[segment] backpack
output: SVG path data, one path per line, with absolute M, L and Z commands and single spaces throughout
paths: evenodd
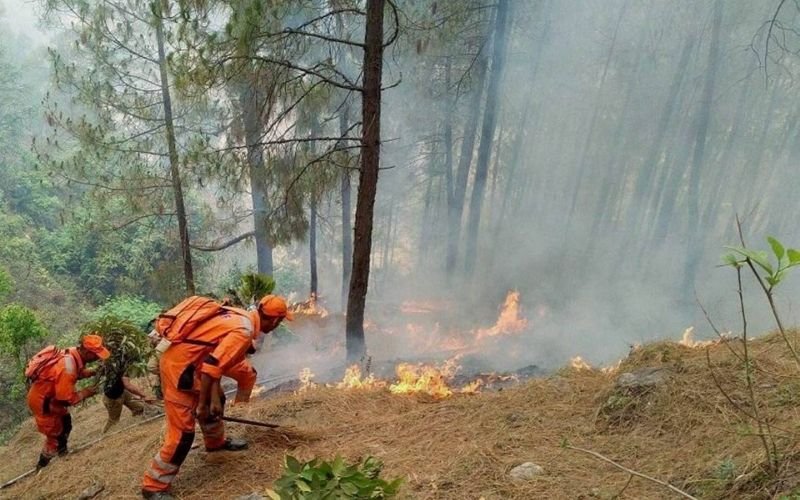
M 190 296 L 156 318 L 154 328 L 161 336 L 173 344 L 181 342 L 197 327 L 204 322 L 218 315 L 224 311 L 223 306 L 214 300 L 206 297 L 198 296 Z
M 30 384 L 38 380 L 43 371 L 57 363 L 66 352 L 52 345 L 50 345 L 38 352 L 27 364 L 24 374 L 29 384 Z

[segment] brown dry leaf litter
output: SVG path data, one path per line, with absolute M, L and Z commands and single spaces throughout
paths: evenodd
M 230 434 L 247 438 L 252 446 L 245 453 L 206 453 L 201 446 L 191 452 L 173 488 L 179 498 L 230 498 L 266 489 L 279 476 L 285 452 L 302 458 L 344 456 L 352 460 L 372 454 L 385 461 L 385 477 L 406 477 L 402 492 L 407 499 L 539 499 L 612 498 L 628 484 L 629 475 L 611 466 L 560 446 L 562 440 L 603 454 L 631 468 L 670 483 L 701 498 L 770 498 L 800 485 L 800 458 L 789 458 L 777 481 L 764 482 L 760 467 L 762 456 L 759 441 L 717 388 L 707 366 L 705 350 L 664 342 L 635 349 L 614 374 L 592 369 L 563 369 L 559 374 L 496 393 L 458 395 L 438 402 L 422 397 L 390 395 L 386 390 L 356 390 L 316 389 L 301 395 L 287 395 L 230 409 L 230 414 L 292 426 L 275 431 L 230 424 Z M 3 498 L 74 498 L 97 478 L 106 484 L 98 498 L 138 498 L 140 476 L 160 444 L 163 421 L 139 426 L 54 463 L 40 474 L 0 493 Z M 752 343 L 763 412 L 769 414 L 778 436 L 798 435 L 800 390 L 796 367 L 774 335 Z M 5 480 L 30 468 L 41 442 L 29 422 L 10 445 L 0 451 L 0 476 Z M 746 403 L 740 363 L 723 343 L 709 347 L 719 381 L 737 403 Z M 613 387 L 617 373 L 660 365 L 670 373 L 667 383 L 633 395 Z M 105 417 L 102 406 L 95 405 L 74 413 L 74 446 L 97 436 Z M 674 498 L 673 494 L 656 485 L 634 477 L 621 498 Z M 543 466 L 545 473 L 528 482 L 511 482 L 508 470 L 526 461 Z M 720 474 L 732 465 L 736 478 Z

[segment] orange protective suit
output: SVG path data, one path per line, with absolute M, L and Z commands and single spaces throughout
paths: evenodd
M 75 386 L 78 379 L 85 378 L 93 375 L 93 371 L 86 370 L 82 359 L 76 348 L 70 348 L 65 351 L 61 359 L 43 370 L 31 386 L 27 395 L 27 403 L 34 416 L 38 431 L 46 437 L 40 460 L 43 465 L 58 454 L 63 454 L 67 452 L 67 443 L 72 427 L 72 422 L 68 407 L 79 402 L 93 393 L 89 390 L 77 391 Z
M 224 372 L 224 376 L 234 379 L 237 383 L 237 390 L 235 398 L 235 403 L 244 403 L 249 402 L 251 394 L 257 379 L 257 371 L 246 358 L 239 363 L 235 365 L 228 370 Z
M 198 326 L 182 341 L 172 345 L 160 356 L 160 373 L 166 417 L 166 434 L 161 448 L 154 457 L 144 475 L 142 485 L 144 491 L 155 492 L 164 491 L 169 488 L 191 448 L 195 434 L 195 412 L 198 405 L 201 373 L 217 380 L 226 372 L 244 360 L 255 333 L 261 328 L 258 314 L 230 308 L 224 313 L 208 320 Z M 224 426 L 222 420 L 210 422 L 200 422 L 206 449 L 220 449 L 225 443 Z

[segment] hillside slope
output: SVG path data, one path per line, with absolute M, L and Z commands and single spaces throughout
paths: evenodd
M 585 454 L 562 447 L 565 440 L 572 445 L 594 450 L 631 468 L 670 483 L 700 498 L 775 498 L 800 486 L 800 462 L 791 438 L 799 435 L 797 366 L 783 355 L 786 349 L 779 337 L 769 336 L 753 342 L 762 415 L 769 415 L 780 445 L 788 451 L 779 474 L 770 476 L 762 471 L 763 452 L 758 438 L 718 388 L 720 384 L 734 403 L 747 404 L 740 362 L 729 350 L 741 342 L 707 346 L 716 376 L 711 377 L 704 348 L 662 342 L 636 349 L 616 369 L 603 371 L 579 366 L 566 368 L 550 378 L 533 380 L 503 391 L 454 396 L 440 401 L 421 396 L 399 396 L 382 389 L 361 390 L 315 389 L 299 395 L 280 395 L 229 410 L 231 414 L 293 426 L 278 432 L 230 424 L 230 434 L 247 438 L 252 446 L 245 453 L 206 454 L 201 447 L 191 452 L 174 486 L 179 498 L 233 498 L 269 487 L 279 474 L 285 452 L 304 458 L 375 455 L 386 461 L 385 477 L 406 477 L 402 491 L 405 498 L 454 499 L 612 498 L 623 490 L 621 498 L 675 498 L 675 494 L 651 482 L 630 475 Z M 61 459 L 40 473 L 0 492 L 3 498 L 74 498 L 97 479 L 106 485 L 97 498 L 137 498 L 141 474 L 160 443 L 162 422 L 158 420 L 112 436 L 91 447 Z M 0 453 L 0 478 L 5 480 L 25 471 L 33 463 L 41 441 L 29 422 Z M 76 411 L 73 447 L 97 437 L 104 416 L 101 404 Z M 663 382 L 648 388 L 620 389 L 615 383 L 621 373 L 651 368 L 666 376 Z M 541 465 L 545 473 L 531 480 L 516 483 L 509 478 L 510 468 L 527 461 Z

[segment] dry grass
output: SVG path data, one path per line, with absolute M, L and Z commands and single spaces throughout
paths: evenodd
M 796 367 L 772 335 L 753 343 L 762 413 L 768 416 L 787 458 L 777 478 L 763 473 L 764 453 L 750 426 L 720 392 L 707 367 L 705 349 L 660 342 L 635 350 L 621 365 L 620 372 L 661 365 L 672 373 L 668 381 L 652 390 L 634 394 L 614 388 L 615 375 L 595 370 L 566 369 L 549 378 L 531 381 L 514 388 L 474 396 L 458 395 L 440 402 L 414 396 L 396 396 L 382 390 L 356 391 L 317 389 L 300 396 L 286 395 L 231 409 L 231 414 L 293 426 L 276 431 L 231 424 L 230 434 L 248 438 L 252 446 L 244 453 L 206 454 L 201 447 L 190 454 L 174 486 L 180 498 L 232 498 L 268 487 L 279 475 L 285 452 L 305 459 L 341 455 L 353 460 L 370 454 L 384 459 L 386 478 L 405 477 L 403 496 L 422 499 L 507 499 L 614 498 L 629 481 L 629 475 L 585 455 L 560 447 L 563 440 L 601 453 L 629 467 L 672 484 L 701 498 L 776 498 L 800 485 L 800 460 L 794 438 L 798 435 L 800 388 Z M 1 492 L 4 498 L 72 498 L 98 478 L 106 483 L 100 498 L 137 498 L 142 471 L 160 444 L 161 421 L 137 427 L 54 463 L 39 475 Z M 728 350 L 739 346 L 733 340 L 730 345 L 716 344 L 709 348 L 717 379 L 736 404 L 747 405 L 740 362 Z M 34 462 L 41 441 L 28 424 L 8 447 L 0 451 L 0 477 L 7 478 L 25 470 Z M 96 405 L 75 413 L 75 444 L 95 436 L 104 417 L 101 405 Z M 640 479 L 633 479 L 620 498 L 675 498 L 664 488 Z M 545 474 L 527 483 L 514 483 L 507 478 L 509 469 L 528 460 L 543 466 Z

